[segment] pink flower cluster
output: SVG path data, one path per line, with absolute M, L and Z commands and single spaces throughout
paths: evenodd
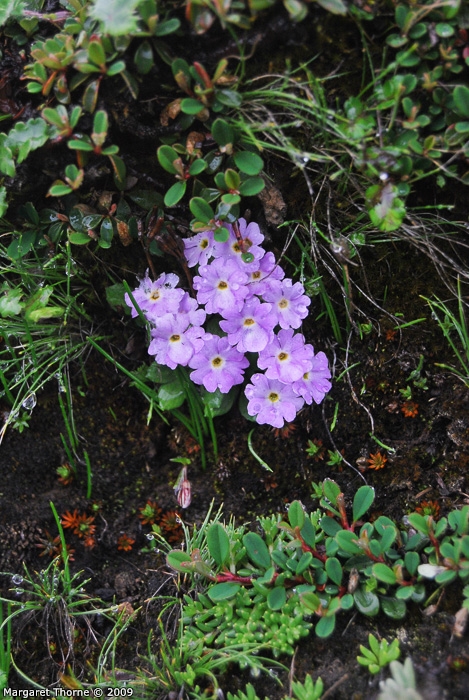
M 222 243 L 215 240 L 213 231 L 205 231 L 185 240 L 185 254 L 189 267 L 198 268 L 193 280 L 196 299 L 177 286 L 179 279 L 175 274 L 163 274 L 152 282 L 147 273 L 133 294 L 135 301 L 151 325 L 150 354 L 155 356 L 156 362 L 174 369 L 179 365 L 190 367 L 190 379 L 210 392 L 228 393 L 233 386 L 243 383 L 245 370 L 251 365 L 245 353 L 257 353 L 257 367 L 265 373 L 254 373 L 245 388 L 248 412 L 259 423 L 281 428 L 285 421 L 292 421 L 304 404 L 320 403 L 331 387 L 327 358 L 323 352 L 315 354 L 313 348 L 297 330 L 308 313 L 310 299 L 305 295 L 303 286 L 288 279 L 272 253 L 262 249 L 263 236 L 257 224 L 240 219 L 235 227 L 225 224 L 229 232 L 228 240 Z M 204 327 L 208 315 L 210 324 L 217 323 L 217 333 L 207 332 Z M 135 317 L 138 313 L 127 294 L 126 301 Z

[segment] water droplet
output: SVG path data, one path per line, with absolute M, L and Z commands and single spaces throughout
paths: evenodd
M 182 524 L 183 521 L 182 520 L 179 516 L 176 516 L 175 521 L 176 519 L 176 523 L 181 524 Z
M 16 588 L 15 590 L 15 594 L 18 596 L 22 595 L 25 591 L 24 589 L 20 588 Z
M 15 585 L 20 585 L 23 581 L 24 580 L 22 576 L 18 574 L 16 574 L 12 576 L 12 583 Z
M 151 541 L 154 540 L 154 535 L 151 533 L 147 533 L 146 536 L 147 540 Z
M 113 605 L 111 608 L 111 612 L 116 613 L 120 612 L 119 611 L 119 607 L 117 605 Z
M 22 404 L 22 407 L 27 410 L 32 411 L 36 405 L 37 402 L 36 395 L 34 392 L 25 398 L 25 399 Z

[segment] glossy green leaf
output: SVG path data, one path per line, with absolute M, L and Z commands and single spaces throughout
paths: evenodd
M 335 536 L 335 540 L 338 544 L 339 548 L 345 552 L 352 554 L 357 554 L 363 551 L 357 543 L 358 539 L 357 535 L 350 531 L 340 529 Z
M 335 628 L 336 620 L 335 614 L 328 616 L 321 617 L 316 625 L 315 630 L 316 635 L 321 638 L 326 638 L 330 636 L 333 632 Z
M 286 589 L 280 586 L 276 586 L 270 590 L 267 596 L 267 603 L 268 607 L 272 610 L 281 610 L 284 606 L 286 602 Z
M 106 63 L 106 55 L 101 42 L 97 40 L 92 39 L 89 43 L 87 47 L 87 51 L 89 59 L 95 64 L 100 67 L 104 67 Z
M 333 557 L 328 557 L 325 563 L 325 570 L 330 580 L 334 582 L 339 587 L 342 583 L 343 570 L 340 562 L 337 558 Z
M 239 188 L 239 191 L 242 196 L 254 196 L 260 193 L 264 189 L 265 185 L 264 180 L 260 177 L 251 177 L 246 180 L 242 182 Z
M 469 88 L 465 85 L 457 85 L 453 91 L 453 98 L 456 111 L 464 118 L 469 118 Z
M 429 530 L 427 521 L 425 516 L 423 516 L 417 513 L 412 513 L 407 516 L 407 520 L 410 525 L 416 530 L 423 533 L 423 534 L 428 535 Z
M 353 595 L 356 608 L 363 614 L 369 617 L 375 617 L 379 612 L 380 606 L 380 602 L 377 595 L 371 591 L 367 591 L 362 586 L 355 591 Z
M 202 386 L 201 391 L 201 396 L 204 407 L 204 415 L 208 417 L 209 416 L 213 418 L 218 416 L 225 415 L 232 407 L 238 395 L 238 387 L 234 386 L 228 393 L 223 393 L 217 388 L 215 392 L 208 392 Z
M 293 528 L 299 527 L 300 531 L 304 524 L 305 520 L 305 514 L 302 506 L 299 501 L 293 501 L 290 505 L 288 511 L 288 517 L 290 524 Z
M 135 10 L 141 0 L 95 0 L 94 4 L 89 9 L 90 16 L 102 23 L 102 27 L 104 31 L 113 36 L 119 36 L 133 33 L 137 28 L 137 18 Z
M 204 109 L 204 105 L 196 99 L 192 98 L 184 98 L 180 104 L 181 110 L 186 114 L 192 115 L 196 115 Z
M 164 206 L 169 207 L 175 206 L 184 196 L 187 188 L 187 183 L 184 179 L 183 181 L 178 181 L 169 188 L 165 194 L 164 199 Z
M 138 72 L 143 75 L 147 75 L 150 71 L 154 65 L 154 59 L 152 46 L 148 40 L 144 40 L 137 49 L 134 55 L 134 61 L 136 65 Z
M 169 411 L 179 407 L 185 402 L 185 394 L 184 389 L 179 381 L 177 380 L 172 382 L 164 384 L 158 389 L 158 396 L 159 406 L 163 411 L 167 410 Z
M 390 567 L 383 563 L 375 563 L 372 568 L 373 575 L 379 580 L 385 583 L 392 585 L 396 583 L 396 576 L 394 572 Z
M 353 501 L 352 517 L 354 522 L 358 521 L 370 508 L 375 498 L 375 493 L 374 488 L 364 485 L 359 488 L 355 494 Z
M 252 562 L 257 566 L 267 569 L 271 566 L 271 558 L 265 541 L 260 536 L 260 535 L 254 532 L 250 532 L 243 536 L 243 542 L 247 553 Z
M 177 171 L 173 164 L 179 157 L 178 153 L 171 147 L 167 145 L 163 145 L 158 148 L 157 153 L 157 157 L 160 164 L 166 171 L 172 174 L 177 174 Z
M 198 175 L 203 172 L 207 168 L 207 164 L 205 160 L 201 158 L 196 159 L 193 163 L 192 162 L 189 168 L 189 175 L 194 176 Z
M 386 615 L 392 619 L 402 619 L 406 616 L 407 609 L 405 601 L 396 599 L 397 598 L 380 597 L 381 608 Z
M 207 592 L 208 597 L 214 602 L 225 600 L 228 600 L 234 598 L 241 587 L 239 583 L 233 582 L 222 582 L 210 587 Z
M 191 212 L 195 218 L 199 221 L 203 223 L 210 223 L 214 218 L 214 214 L 213 210 L 209 204 L 201 197 L 194 197 L 190 200 L 189 205 Z
M 235 137 L 235 133 L 233 128 L 229 123 L 222 119 L 219 118 L 214 121 L 212 125 L 211 132 L 212 136 L 219 146 L 223 148 L 232 144 L 233 144 Z
M 311 564 L 313 560 L 313 556 L 311 552 L 308 551 L 303 553 L 296 567 L 296 571 L 295 572 L 298 576 L 304 573 L 308 569 Z
M 190 557 L 187 553 L 180 550 L 173 550 L 168 553 L 166 559 L 167 563 L 171 568 L 175 570 L 183 573 L 188 571 L 192 565 L 192 561 Z
M 234 160 L 236 165 L 241 172 L 251 176 L 258 175 L 262 170 L 264 166 L 264 162 L 260 156 L 249 151 L 239 151 L 234 154 Z
M 207 544 L 210 554 L 218 565 L 219 566 L 223 566 L 228 559 L 230 550 L 230 545 L 229 538 L 224 528 L 219 522 L 215 522 L 207 529 Z

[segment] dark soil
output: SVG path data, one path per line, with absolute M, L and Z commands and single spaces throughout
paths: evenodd
M 336 380 L 324 404 L 304 409 L 289 432 L 256 426 L 252 446 L 273 472 L 264 470 L 248 450 L 247 436 L 254 426 L 234 412 L 216 420 L 220 457 L 215 461 L 209 457 L 205 472 L 193 441 L 184 428 L 168 416 L 168 425 L 154 415 L 147 424 L 148 403 L 134 386 L 96 351 L 70 368 L 74 415 L 81 448 L 88 452 L 92 469 L 92 494 L 87 500 L 86 466 L 82 464 L 74 481 L 66 486 L 58 482 L 56 469 L 67 461 L 60 436 L 65 430 L 54 381 L 39 396 L 27 429 L 20 434 L 9 428 L 1 445 L 0 548 L 1 594 L 13 597 L 11 575 L 43 570 L 50 561 L 42 545 L 58 533 L 50 505 L 51 501 L 60 515 L 76 510 L 90 514 L 95 503 L 96 547 L 87 550 L 76 536 L 66 533 L 73 551 L 72 572 L 82 571 L 86 592 L 111 604 L 128 604 L 139 611 L 117 647 L 117 665 L 131 672 L 144 664 L 148 634 L 153 630 L 158 648 L 158 596 L 177 595 L 176 578 L 170 573 L 162 555 L 151 551 L 146 535 L 151 527 L 142 524 L 138 511 L 150 500 L 160 505 L 163 533 L 177 546 L 182 530 L 174 520 L 175 510 L 189 524 L 202 522 L 212 501 L 241 522 L 253 522 L 258 515 L 284 511 L 288 503 L 299 498 L 307 509 L 317 507 L 311 496 L 311 483 L 330 477 L 339 483 L 349 502 L 364 479 L 377 490 L 371 517 L 383 514 L 398 521 L 425 501 L 433 501 L 441 516 L 469 501 L 466 473 L 469 461 L 469 391 L 455 375 L 435 365 L 455 361 L 421 296 L 449 295 L 430 260 L 411 244 L 402 240 L 365 248 L 361 266 L 348 268 L 354 284 L 371 291 L 367 297 L 355 290 L 349 330 L 340 291 L 333 281 L 325 281 L 344 330 L 344 344 L 335 343 L 326 320 L 305 323 L 306 341 L 329 355 Z M 459 638 L 453 632 L 454 616 L 461 604 L 461 590 L 455 586 L 446 589 L 431 617 L 416 605 L 398 624 L 382 616 L 372 619 L 341 613 L 334 636 L 324 641 L 312 635 L 300 644 L 293 659 L 282 659 L 299 680 L 307 673 L 323 678 L 328 698 L 339 700 L 375 698 L 379 680 L 357 665 L 356 656 L 370 633 L 400 640 L 402 657 L 412 656 L 422 696 L 427 700 L 466 700 L 469 695 L 469 647 L 466 634 Z M 91 252 L 80 250 L 80 265 L 91 270 L 98 303 L 89 301 L 100 320 L 104 346 L 125 366 L 135 370 L 147 356 L 143 340 L 133 321 L 106 306 L 104 266 L 125 270 L 131 283 L 147 264 L 139 245 L 131 249 L 102 252 L 99 265 Z M 64 669 L 55 647 L 60 632 L 38 616 L 14 620 L 14 662 L 26 675 L 44 687 L 54 683 Z M 306 196 L 301 185 L 292 186 L 281 168 L 271 168 L 282 195 L 266 203 L 252 202 L 275 251 L 281 253 L 284 237 L 271 223 L 282 220 L 283 198 L 291 218 L 298 216 Z M 121 139 L 130 139 L 136 168 L 144 169 L 138 153 L 154 153 L 153 143 L 144 140 L 154 117 L 136 105 L 114 126 Z M 78 675 L 95 663 L 100 644 L 109 630 L 103 617 L 91 619 L 92 634 L 80 620 L 74 670 Z M 220 682 L 225 694 L 253 681 L 260 696 L 275 700 L 286 693 L 270 678 L 253 679 L 234 668 Z M 191 506 L 181 515 L 172 489 L 180 467 L 169 459 L 189 455 L 193 497 Z M 419 414 L 406 418 L 400 389 L 405 389 L 422 356 L 426 388 L 412 388 Z M 212 44 L 193 37 L 198 59 L 210 64 L 221 57 L 219 41 Z M 370 434 L 392 449 L 384 469 L 362 471 L 370 455 L 382 450 Z M 287 40 L 283 52 L 293 56 L 310 38 L 300 26 Z M 359 44 L 347 25 L 334 50 L 349 55 Z M 271 22 L 263 31 L 265 56 L 277 45 L 282 32 Z M 394 333 L 395 313 L 405 321 L 426 317 L 427 321 Z M 305 451 L 309 440 L 320 440 L 324 448 L 316 459 L 309 459 Z M 339 450 L 347 461 L 340 466 L 328 466 L 327 450 Z M 40 201 L 50 182 L 38 182 L 39 192 L 28 191 L 24 198 Z M 131 551 L 118 550 L 118 540 L 124 534 L 135 540 Z M 30 688 L 21 676 L 11 672 L 11 688 Z M 310 318 L 320 316 L 320 299 L 314 298 Z M 371 324 L 369 334 L 357 328 L 367 320 Z M 288 673 L 280 677 L 288 688 Z

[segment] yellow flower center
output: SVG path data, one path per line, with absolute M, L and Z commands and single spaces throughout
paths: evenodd
M 226 281 L 220 281 L 218 285 L 218 289 L 223 290 L 228 288 L 228 285 Z
M 282 299 L 278 304 L 279 308 L 283 309 L 288 307 L 288 300 L 284 298 L 282 298 Z
M 279 394 L 273 391 L 271 392 L 270 392 L 268 396 L 268 400 L 269 400 L 273 403 L 277 402 L 280 398 Z
M 250 318 L 246 318 L 243 325 L 246 326 L 250 326 L 255 324 L 255 323 L 254 319 Z
M 223 360 L 220 356 L 213 358 L 211 361 L 211 363 L 214 368 L 217 368 L 221 366 L 223 362 Z
M 279 361 L 283 361 L 287 360 L 289 356 L 288 353 L 282 352 L 280 352 L 277 357 L 277 358 Z
M 179 341 L 181 338 L 182 337 L 178 334 L 174 334 L 170 337 L 169 341 L 174 343 Z
M 156 301 L 160 298 L 160 294 L 159 290 L 155 290 L 151 293 L 150 298 L 151 300 Z
M 207 239 L 202 239 L 200 243 L 200 248 L 205 249 L 207 248 L 209 244 L 209 240 L 206 238 Z

